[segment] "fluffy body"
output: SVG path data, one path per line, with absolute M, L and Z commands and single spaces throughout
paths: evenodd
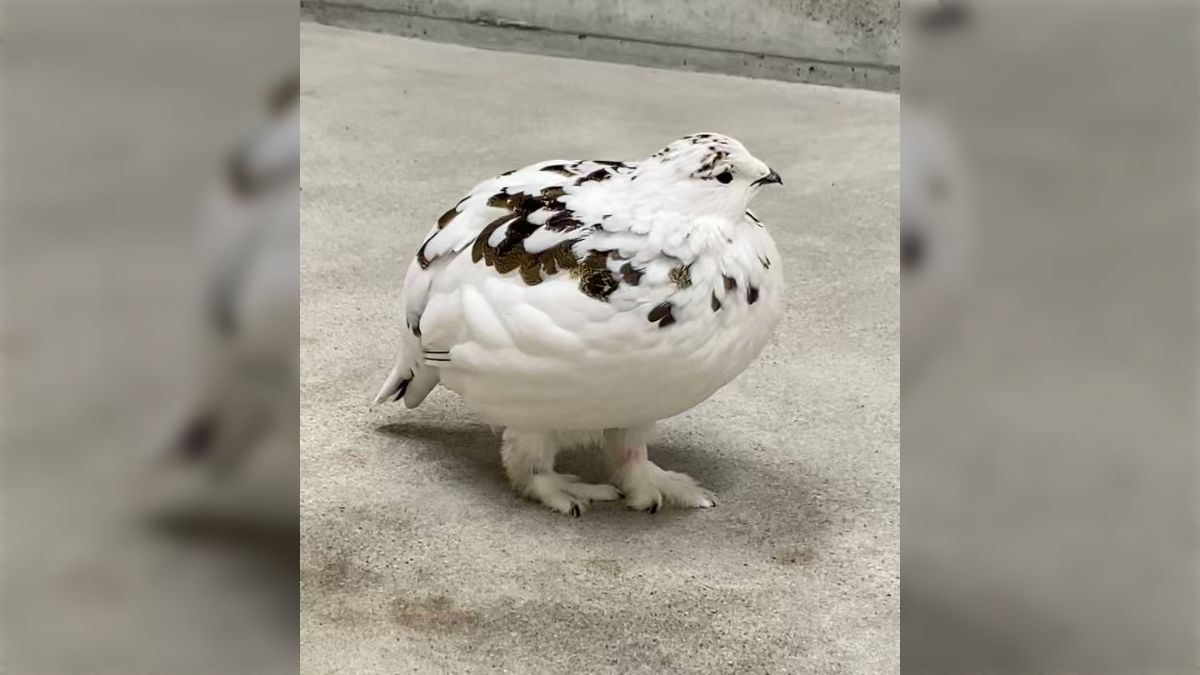
M 502 453 L 510 478 L 519 492 L 557 510 L 577 515 L 589 501 L 617 498 L 613 486 L 590 486 L 552 472 L 555 452 L 571 445 L 604 446 L 613 461 L 613 477 L 632 507 L 656 509 L 664 500 L 687 506 L 710 506 L 712 500 L 688 477 L 659 469 L 647 460 L 645 449 L 655 422 L 694 407 L 742 372 L 766 344 L 782 310 L 782 277 L 776 247 L 762 224 L 746 210 L 749 199 L 773 172 L 732 139 L 711 133 L 682 138 L 641 163 L 549 160 L 480 183 L 433 227 L 408 271 L 403 296 L 406 329 L 402 351 L 376 402 L 401 398 L 413 408 L 439 383 L 458 393 L 483 421 L 506 429 Z

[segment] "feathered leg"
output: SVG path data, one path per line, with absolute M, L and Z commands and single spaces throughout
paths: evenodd
M 522 496 L 539 502 L 556 511 L 578 517 L 591 501 L 609 501 L 619 499 L 620 493 L 614 486 L 603 484 L 598 485 L 579 482 L 578 476 L 554 473 L 554 459 L 560 448 L 560 444 L 553 433 L 537 432 L 528 432 L 506 429 L 503 435 L 501 455 L 504 468 L 515 490 Z
M 613 482 L 626 494 L 626 502 L 629 507 L 638 510 L 657 512 L 665 502 L 684 507 L 697 508 L 708 508 L 716 505 L 710 494 L 693 479 L 682 473 L 664 470 L 648 460 L 647 444 L 653 431 L 653 425 L 630 429 L 611 429 L 605 431 L 605 443 L 613 472 Z

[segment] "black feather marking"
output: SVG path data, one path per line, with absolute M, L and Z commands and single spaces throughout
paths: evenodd
M 539 170 L 543 171 L 555 173 L 565 176 L 573 176 L 576 174 L 563 164 L 556 164 L 543 167 Z
M 727 275 L 723 275 L 723 279 L 724 287 L 727 292 L 735 290 L 737 287 L 737 283 L 735 279 Z
M 513 196 L 505 190 L 501 190 L 500 192 L 489 197 L 487 201 L 487 206 L 498 208 L 510 208 Z
M 605 299 L 614 292 L 620 286 L 609 271 L 605 270 L 604 271 L 588 276 L 581 280 L 581 289 L 585 294 L 598 299 Z
M 711 296 L 711 306 L 713 311 L 716 312 L 722 308 L 722 304 L 716 294 L 714 290 Z
M 472 196 L 470 194 L 462 199 L 452 208 L 439 217 L 437 225 L 438 229 L 444 229 L 460 212 L 459 210 L 464 203 Z
M 579 179 L 576 183 L 576 185 L 581 185 L 588 182 L 599 182 L 611 178 L 611 172 L 606 168 L 602 168 L 594 171 Z
M 565 191 L 563 187 L 559 186 L 552 186 L 542 190 L 539 196 L 539 199 L 547 204 L 556 201 L 561 197 L 565 195 Z
M 643 270 L 635 268 L 632 264 L 627 262 L 620 269 L 622 281 L 628 285 L 635 286 L 639 285 L 641 279 L 644 273 Z
M 690 175 L 695 178 L 699 178 L 705 180 L 711 180 L 717 177 L 714 173 L 717 163 L 725 160 L 728 156 L 728 152 L 721 150 L 717 150 L 706 156 L 697 170 Z
M 759 289 L 753 286 L 749 286 L 747 290 L 747 302 L 752 305 L 758 300 L 759 296 Z
M 596 251 L 589 254 L 574 272 L 580 277 L 579 289 L 586 295 L 601 300 L 607 300 L 608 296 L 618 289 L 619 283 L 614 274 L 607 268 L 608 251 Z
M 538 226 L 533 224 L 526 218 L 518 218 L 509 223 L 504 239 L 494 248 L 496 255 L 503 256 L 512 252 L 518 243 L 523 243 L 526 238 L 535 232 Z
M 550 217 L 546 219 L 542 226 L 548 230 L 559 232 L 576 229 L 582 225 L 581 221 L 573 217 L 573 213 L 566 210 L 562 210 L 553 213 Z
M 472 248 L 472 261 L 476 263 L 484 259 L 488 251 L 487 241 L 495 230 L 507 222 L 515 218 L 511 213 L 507 213 L 502 216 L 494 220 L 486 226 L 476 238 Z M 487 264 L 493 264 L 488 259 Z
M 670 270 L 669 275 L 670 280 L 680 289 L 686 289 L 692 285 L 692 280 L 690 274 L 690 264 L 688 265 L 680 265 L 675 267 Z
M 771 261 L 770 261 L 769 257 L 763 256 L 759 258 L 760 262 L 765 269 L 770 269 L 771 265 Z
M 673 304 L 669 301 L 665 301 L 651 310 L 647 317 L 650 322 L 657 322 L 660 328 L 664 328 L 676 322 L 676 320 L 673 315 Z
M 431 260 L 426 257 L 425 250 L 427 246 L 432 240 L 432 236 L 422 244 L 417 253 L 416 258 L 419 265 L 422 269 L 427 269 L 431 262 Z
M 457 206 L 450 209 L 440 216 L 437 222 L 437 226 L 439 230 L 445 228 L 458 214 Z
M 525 284 L 532 286 L 543 282 L 543 274 L 551 275 L 563 270 L 579 271 L 581 278 L 581 291 L 603 300 L 615 290 L 616 280 L 612 279 L 612 287 L 602 278 L 596 278 L 602 272 L 611 277 L 602 260 L 597 268 L 580 269 L 584 267 L 573 251 L 573 246 L 578 242 L 578 238 L 560 242 L 547 250 L 531 253 L 525 249 L 525 239 L 538 230 L 538 226 L 529 221 L 525 212 L 507 213 L 486 226 L 475 239 L 472 248 L 472 262 L 482 261 L 502 274 L 517 270 Z M 489 241 L 498 228 L 507 225 L 508 229 L 502 241 L 495 246 L 490 245 Z

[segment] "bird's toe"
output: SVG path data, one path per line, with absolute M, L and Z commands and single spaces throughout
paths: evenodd
M 642 465 L 630 468 L 618 477 L 618 483 L 624 488 L 627 495 L 626 502 L 630 508 L 655 513 L 666 504 L 687 508 L 712 508 L 717 504 L 709 493 L 693 479 L 685 474 L 664 470 L 649 462 L 644 462 Z
M 575 517 L 580 517 L 591 503 L 597 501 L 610 501 L 620 498 L 620 493 L 615 486 L 606 484 L 591 484 L 579 482 L 575 476 L 551 473 L 541 473 L 533 476 L 521 492 L 530 499 L 540 502 L 552 510 Z
M 576 482 L 572 482 L 564 487 L 565 491 L 577 498 L 589 501 L 613 501 L 619 499 L 621 495 L 620 491 L 613 485 L 605 484 L 591 484 Z

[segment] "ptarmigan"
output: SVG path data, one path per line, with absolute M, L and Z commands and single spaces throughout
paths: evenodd
M 687 475 L 662 469 L 648 460 L 646 447 L 655 423 L 699 404 L 744 370 L 766 344 L 782 310 L 782 276 L 776 247 L 762 223 L 746 207 L 762 186 L 781 182 L 780 176 L 733 139 L 713 132 L 687 135 L 639 162 L 550 160 L 483 181 L 440 218 L 419 249 L 406 275 L 402 297 L 406 330 L 395 365 L 375 401 L 401 400 L 412 409 L 440 383 L 459 394 L 474 413 L 491 425 L 504 428 L 501 453 L 504 468 L 517 493 L 575 517 L 592 501 L 624 499 L 631 508 L 656 512 L 664 502 L 685 507 L 713 507 L 710 495 Z M 611 462 L 611 484 L 587 484 L 553 470 L 556 452 L 574 446 L 603 447 Z

